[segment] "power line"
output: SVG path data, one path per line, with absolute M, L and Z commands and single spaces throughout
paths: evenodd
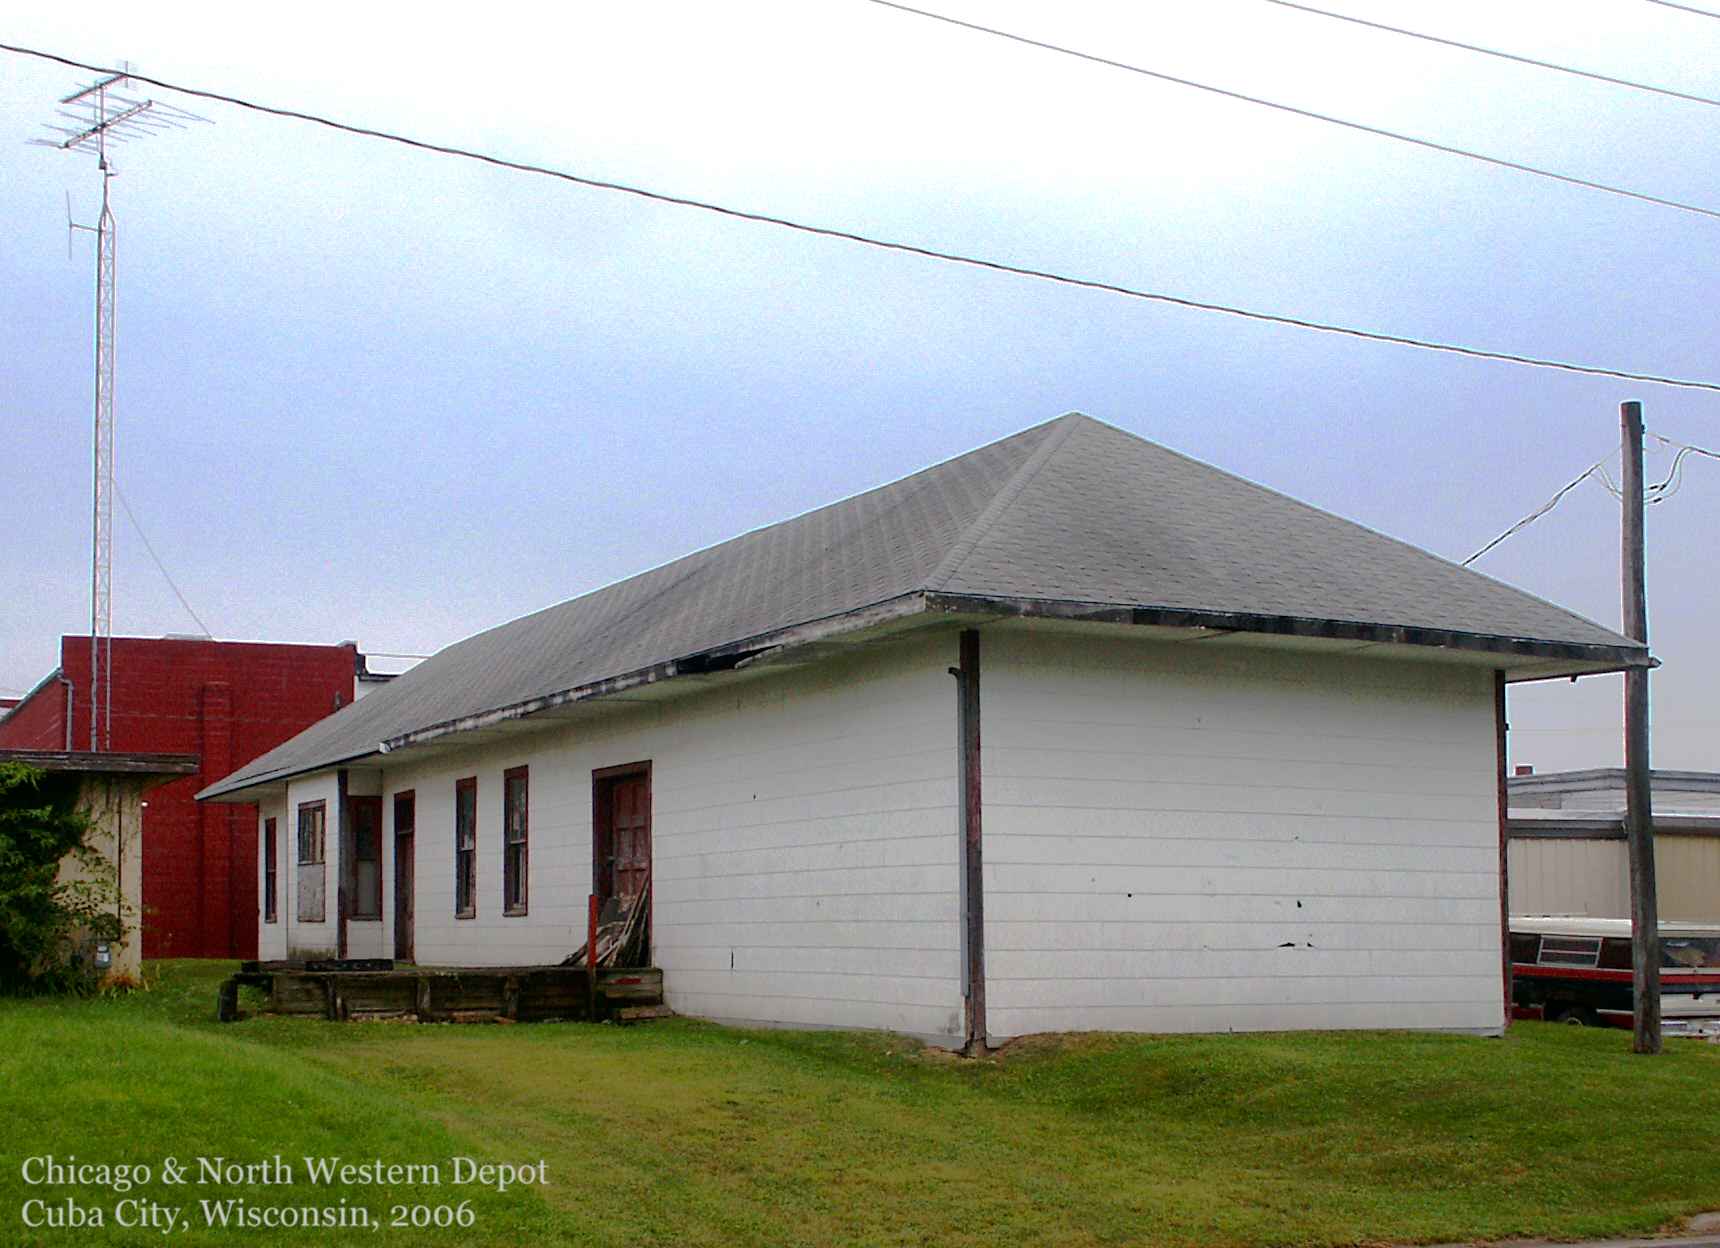
M 1653 438 L 1664 446 L 1710 458 L 1720 460 L 1720 452 L 1686 443 L 1681 443 L 1665 437 L 1657 433 L 1649 432 L 1648 436 Z
M 1515 523 L 1463 561 L 1461 565 L 1466 567 L 1512 536 L 1529 526 L 1552 510 L 1573 490 L 1585 480 L 1597 473 L 1604 473 L 1604 465 L 1610 454 L 1591 465 L 1555 493 L 1549 500 Z
M 1596 477 L 1613 497 L 1623 499 L 1622 489 L 1612 481 L 1605 465 L 1618 452 L 1614 451 L 1597 461 L 1564 486 L 1545 503 L 1517 522 L 1462 562 L 1462 566 L 1467 566 L 1556 507 L 1566 495 L 1591 476 Z M 1664 479 L 1644 487 L 1645 502 L 1651 505 L 1663 502 L 1677 493 L 1683 480 L 1682 464 L 1686 456 L 1693 454 L 1720 460 L 1720 452 L 1666 438 L 1658 433 L 1648 432 L 1647 435 L 1666 447 L 1677 450 L 1673 462 Z
M 214 640 L 211 631 L 191 606 L 160 558 L 142 527 L 124 494 L 115 481 L 115 492 L 124 510 L 152 560 L 181 604 L 196 623 L 207 639 Z
M 1672 9 L 1713 19 L 1720 20 L 1720 14 L 1712 11 L 1667 0 L 1648 0 L 1648 2 Z
M 657 202 L 895 252 L 1192 310 L 1221 314 L 1259 322 L 1464 357 L 1584 375 L 1720 393 L 1720 383 L 1618 369 L 1441 342 L 1199 300 L 876 237 L 849 230 L 813 224 L 607 180 L 330 119 L 319 115 L 269 105 L 133 73 L 128 75 L 138 82 L 268 115 L 314 124 L 344 133 L 394 143 L 425 152 L 475 161 L 493 167 L 543 176 L 594 189 L 615 192 Z M 0 43 L 0 50 L 96 72 L 107 72 L 102 68 L 32 48 Z
M 1646 501 L 1650 504 L 1662 503 L 1677 494 L 1682 487 L 1683 481 L 1683 466 L 1685 458 L 1690 454 L 1689 449 L 1680 449 L 1675 455 L 1670 469 L 1665 479 L 1648 487 L 1650 494 Z
M 1673 460 L 1664 478 L 1657 482 L 1646 484 L 1643 491 L 1645 504 L 1652 505 L 1663 503 L 1678 493 L 1683 486 L 1683 463 L 1689 455 L 1694 454 L 1720 459 L 1720 454 L 1700 447 L 1674 441 L 1656 433 L 1645 431 L 1646 435 L 1674 452 Z M 1624 496 L 1621 488 L 1613 483 L 1603 469 L 1601 473 L 1603 484 L 1614 496 L 1622 501 Z
M 1720 460 L 1720 453 L 1701 447 L 1685 443 L 1679 443 L 1655 433 L 1649 433 L 1651 437 L 1666 447 L 1675 449 L 1673 461 L 1664 479 L 1649 486 L 1646 491 L 1648 504 L 1658 504 L 1676 495 L 1683 486 L 1684 460 L 1692 454 Z
M 1291 0 L 1264 0 L 1281 7 L 1469 52 L 1594 81 L 1694 103 L 1720 107 L 1720 99 L 1676 90 L 1546 61 L 1523 55 L 1437 36 L 1321 8 Z
M 890 0 L 866 0 L 872 4 L 1074 58 L 1305 118 L 1563 183 L 1719 220 L 1720 210 L 1640 192 L 1539 167 L 1283 103 L 1124 62 Z

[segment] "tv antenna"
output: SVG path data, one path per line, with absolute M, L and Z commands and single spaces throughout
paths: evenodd
M 130 65 L 122 62 L 122 69 L 60 99 L 57 115 L 72 126 L 49 123 L 48 128 L 64 137 L 34 140 L 37 144 L 96 155 L 102 182 L 101 210 L 95 226 L 74 222 L 68 193 L 68 252 L 76 231 L 96 234 L 96 284 L 90 655 L 90 751 L 111 748 L 112 642 L 112 501 L 114 496 L 115 248 L 115 220 L 111 209 L 110 184 L 115 172 L 109 149 L 163 130 L 184 128 L 188 122 L 208 120 L 175 107 L 122 94 L 128 84 Z

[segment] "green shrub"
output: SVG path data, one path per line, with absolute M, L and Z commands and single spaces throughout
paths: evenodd
M 113 865 L 87 843 L 91 821 L 77 809 L 77 782 L 23 764 L 0 762 L 0 993 L 13 994 L 77 990 L 95 986 L 96 971 L 81 951 L 91 941 L 117 941 L 123 936 L 118 879 Z M 61 863 L 69 857 L 84 868 L 78 878 L 60 879 Z

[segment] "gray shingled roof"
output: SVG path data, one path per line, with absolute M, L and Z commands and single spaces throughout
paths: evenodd
M 207 797 L 375 753 L 381 744 L 433 726 L 526 703 L 807 623 L 837 617 L 916 593 L 1089 604 L 1355 624 L 1529 641 L 1608 651 L 1639 647 L 1606 628 L 1526 593 L 1085 416 L 1071 413 L 877 489 L 739 537 L 459 642 L 204 791 Z

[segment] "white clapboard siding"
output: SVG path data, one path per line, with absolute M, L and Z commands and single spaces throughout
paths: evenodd
M 1167 644 L 1005 629 L 986 631 L 983 652 L 983 748 L 988 1024 L 992 1037 L 1076 1029 L 1205 1030 L 1334 1027 L 1497 1029 L 1502 1024 L 1495 733 L 1492 672 L 1470 667 L 1197 643 Z
M 956 697 L 947 669 L 956 657 L 953 633 L 877 647 L 810 668 L 769 672 L 660 704 L 635 705 L 415 762 L 407 755 L 391 757 L 371 790 L 384 796 L 385 908 L 377 931 L 384 953 L 393 941 L 393 798 L 408 789 L 415 795 L 416 955 L 420 964 L 490 966 L 555 963 L 584 943 L 591 878 L 592 770 L 650 760 L 652 767 L 654 961 L 664 970 L 667 1003 L 681 1013 L 744 1022 L 885 1028 L 946 1040 L 960 1038 L 962 1013 L 959 923 Z M 502 772 L 529 767 L 529 891 L 527 915 L 502 914 Z M 455 783 L 477 778 L 477 916 L 454 918 L 453 817 Z

